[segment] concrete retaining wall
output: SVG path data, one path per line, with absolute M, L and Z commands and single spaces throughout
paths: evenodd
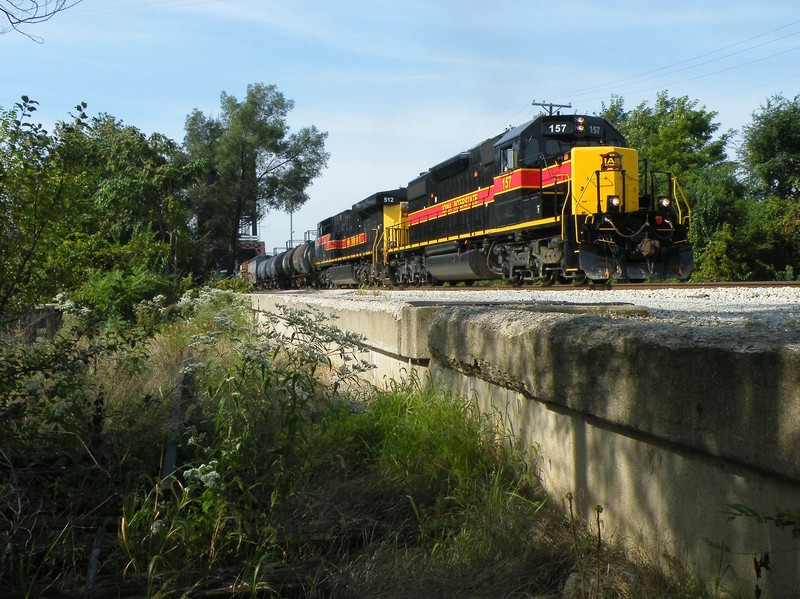
M 335 318 L 338 327 L 366 335 L 375 369 L 372 380 L 406 376 L 409 370 L 429 374 L 436 384 L 470 396 L 528 444 L 532 462 L 552 500 L 563 503 L 571 492 L 579 513 L 589 520 L 600 504 L 606 534 L 669 565 L 680 564 L 712 584 L 716 580 L 745 597 L 752 596 L 756 581 L 752 558 L 770 552 L 771 570 L 759 583 L 766 597 L 800 597 L 800 542 L 784 530 L 746 518 L 728 519 L 729 504 L 740 504 L 774 515 L 776 508 L 800 509 L 800 346 L 794 333 L 767 336 L 746 327 L 691 327 L 647 317 L 637 308 L 496 306 L 406 305 L 399 309 L 370 302 L 326 303 L 309 294 L 254 295 L 255 310 L 272 310 L 277 302 L 311 306 Z

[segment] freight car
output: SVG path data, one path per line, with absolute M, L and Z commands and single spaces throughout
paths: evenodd
M 352 207 L 319 223 L 316 241 L 291 249 L 266 261 L 275 267 L 248 266 L 249 280 L 262 287 L 373 285 L 421 285 L 503 279 L 518 284 L 533 282 L 677 279 L 687 279 L 694 265 L 690 238 L 691 212 L 676 179 L 671 174 L 653 172 L 626 143 L 624 137 L 607 121 L 589 115 L 543 115 L 525 124 L 491 138 L 430 168 L 403 188 L 373 194 Z

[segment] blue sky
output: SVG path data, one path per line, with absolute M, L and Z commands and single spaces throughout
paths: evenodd
M 108 113 L 147 133 L 159 132 L 182 142 L 185 117 L 196 107 L 208 115 L 218 114 L 221 91 L 242 99 L 250 82 L 273 84 L 296 104 L 288 119 L 294 130 L 311 124 L 328 133 L 329 167 L 309 190 L 310 200 L 293 218 L 294 239 L 323 219 L 378 191 L 401 186 L 432 165 L 534 116 L 533 99 L 573 105 L 567 112 L 594 113 L 615 94 L 623 97 L 629 109 L 646 100 L 651 106 L 659 90 L 694 100 L 717 115 L 721 130 L 741 129 L 768 98 L 779 93 L 791 99 L 800 93 L 800 9 L 795 0 L 762 0 L 756 3 L 734 3 L 729 0 L 655 2 L 623 0 L 617 2 L 573 1 L 380 0 L 85 0 L 73 8 L 25 31 L 44 40 L 39 44 L 13 31 L 0 36 L 1 83 L 0 107 L 9 108 L 23 93 L 40 102 L 38 120 L 48 126 L 67 115 L 78 102 L 87 101 L 89 114 Z M 290 236 L 289 217 L 273 211 L 262 221 L 261 236 L 269 249 L 283 245 Z

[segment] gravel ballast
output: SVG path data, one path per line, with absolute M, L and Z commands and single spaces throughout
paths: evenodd
M 714 287 L 705 286 L 671 289 L 610 289 L 600 288 L 570 289 L 476 289 L 452 291 L 431 289 L 381 290 L 344 289 L 320 291 L 299 291 L 277 292 L 301 301 L 299 296 L 313 300 L 314 304 L 392 312 L 399 318 L 404 306 L 419 302 L 453 304 L 475 303 L 488 304 L 500 303 L 517 304 L 586 304 L 590 305 L 625 304 L 645 307 L 653 317 L 687 322 L 699 326 L 718 326 L 729 324 L 763 325 L 767 329 L 800 330 L 800 286 L 774 286 L 762 285 L 753 287 L 727 286 Z

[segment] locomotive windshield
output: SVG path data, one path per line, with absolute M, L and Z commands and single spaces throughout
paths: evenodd
M 600 139 L 573 139 L 569 140 L 559 139 L 544 139 L 544 150 L 542 153 L 547 157 L 558 155 L 562 155 L 569 152 L 573 147 L 589 146 L 612 145 L 620 145 L 618 144 L 609 144 Z

